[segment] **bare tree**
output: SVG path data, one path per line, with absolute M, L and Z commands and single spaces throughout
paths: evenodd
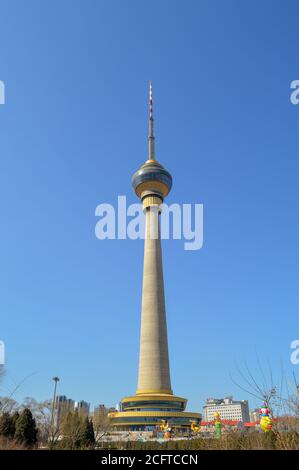
M 17 406 L 17 402 L 12 398 L 25 381 L 30 377 L 36 373 L 31 373 L 23 378 L 22 380 L 17 383 L 16 384 L 13 389 L 9 390 L 8 388 L 9 395 L 3 398 L 2 399 L 2 406 L 0 405 L 1 412 L 2 412 L 6 411 L 11 412 L 16 410 L 11 408 L 13 407 L 16 408 Z M 2 379 L 4 374 L 2 369 Z
M 80 443 L 82 434 L 83 419 L 76 410 L 75 412 L 71 412 L 67 414 L 62 423 L 62 432 L 63 438 L 62 442 L 65 447 L 72 450 L 80 447 Z
M 296 378 L 295 374 L 293 371 L 293 376 L 291 381 L 286 384 L 286 386 L 288 393 L 286 401 L 286 406 L 289 411 L 295 416 L 299 419 L 299 385 Z
M 10 397 L 9 397 L 3 396 L 5 397 L 0 397 L 0 411 L 1 413 L 6 412 L 11 414 L 19 410 L 19 405 L 17 401 Z
M 55 441 L 59 434 L 58 429 L 54 431 L 56 431 L 53 436 L 53 428 L 51 424 L 51 414 L 52 404 L 51 400 L 47 400 L 40 402 L 31 397 L 26 397 L 23 404 L 22 404 L 21 408 L 28 408 L 31 412 L 36 421 L 39 432 L 39 439 L 42 443 L 47 444 L 52 440 Z
M 95 434 L 96 446 L 99 446 L 104 437 L 108 435 L 108 434 L 111 429 L 111 425 L 110 420 L 108 417 L 108 410 L 107 408 L 103 408 L 100 412 L 96 413 L 93 417 L 93 425 Z
M 282 449 L 289 449 L 293 448 L 292 433 L 297 436 L 298 422 L 299 399 L 298 386 L 294 375 L 291 387 L 286 377 L 282 366 L 281 368 L 280 375 L 274 379 L 271 367 L 268 363 L 267 371 L 261 365 L 259 358 L 257 356 L 258 372 L 254 375 L 246 363 L 242 370 L 237 364 L 238 379 L 231 377 L 231 379 L 236 386 L 265 404 L 269 409 L 274 420 L 272 430 L 276 437 L 277 441 Z
M 259 358 L 257 355 L 257 373 L 254 374 L 246 362 L 242 368 L 236 362 L 235 366 L 237 371 L 237 378 L 233 377 L 230 373 L 230 377 L 233 383 L 239 388 L 250 395 L 259 400 L 260 404 L 264 403 L 270 409 L 272 416 L 279 416 L 283 410 L 283 405 L 285 401 L 283 397 L 284 389 L 284 372 L 282 368 L 280 378 L 274 379 L 271 367 L 269 363 L 267 364 L 267 368 L 263 367 Z

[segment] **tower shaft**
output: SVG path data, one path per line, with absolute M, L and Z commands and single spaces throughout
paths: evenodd
M 145 199 L 146 203 L 145 213 L 146 223 L 145 231 L 143 280 L 141 328 L 140 345 L 139 370 L 137 394 L 150 393 L 161 393 L 172 394 L 170 377 L 168 347 L 163 274 L 162 258 L 160 234 L 160 209 L 156 199 L 150 196 Z

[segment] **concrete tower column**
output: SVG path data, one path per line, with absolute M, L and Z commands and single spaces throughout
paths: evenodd
M 138 385 L 136 394 L 157 393 L 161 393 L 172 394 L 170 377 L 168 347 L 163 274 L 161 245 L 160 234 L 160 211 L 159 202 L 163 202 L 158 197 L 148 196 L 144 201 L 146 222 L 145 229 L 143 281 L 140 347 Z

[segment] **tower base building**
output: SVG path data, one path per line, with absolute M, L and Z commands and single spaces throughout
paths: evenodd
M 201 420 L 201 414 L 184 411 L 186 406 L 187 400 L 183 398 L 173 395 L 148 393 L 150 394 L 138 395 L 130 397 L 126 397 L 121 400 L 121 411 L 114 413 L 110 413 L 111 423 L 116 430 L 137 431 L 150 431 L 160 426 L 163 422 L 169 423 L 172 429 L 185 430 L 190 428 L 192 422 L 199 424 Z

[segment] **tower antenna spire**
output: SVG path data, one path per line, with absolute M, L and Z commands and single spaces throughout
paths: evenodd
M 155 144 L 154 129 L 153 108 L 152 84 L 152 81 L 150 81 L 149 100 L 149 135 L 148 139 L 149 145 L 149 160 L 155 160 Z

